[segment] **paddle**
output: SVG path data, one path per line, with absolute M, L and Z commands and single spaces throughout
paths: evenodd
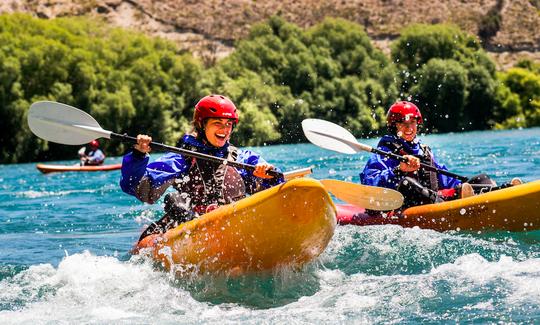
M 379 211 L 387 211 L 399 208 L 403 203 L 404 198 L 402 194 L 395 190 L 380 187 L 370 186 L 353 183 L 331 179 L 324 179 L 320 181 L 328 191 L 341 200 L 357 206 Z
M 306 119 L 302 121 L 302 127 L 305 135 L 309 141 L 318 146 L 326 149 L 342 153 L 353 154 L 363 151 L 374 153 L 398 160 L 402 162 L 409 161 L 403 156 L 381 150 L 358 142 L 354 136 L 349 131 L 338 125 L 324 120 L 316 119 Z M 420 166 L 426 170 L 432 171 L 461 180 L 465 183 L 469 178 L 423 163 Z
M 357 206 L 379 211 L 387 211 L 396 209 L 402 206 L 404 199 L 403 195 L 399 192 L 394 190 L 381 187 L 369 186 L 343 181 L 331 179 L 323 179 L 319 180 L 327 191 L 332 193 L 336 197 L 341 200 Z M 312 168 L 308 167 L 283 173 L 286 181 L 298 177 L 303 177 L 312 173 Z
M 98 122 L 90 114 L 71 106 L 60 103 L 48 101 L 43 101 L 32 104 L 28 113 L 28 124 L 32 132 L 39 137 L 52 142 L 71 145 L 80 145 L 85 144 L 96 138 L 114 139 L 134 144 L 138 141 L 133 137 L 116 133 L 102 129 Z M 248 170 L 254 170 L 256 166 L 230 161 L 225 159 L 155 142 L 150 142 L 152 148 L 175 152 L 188 156 L 220 163 L 225 163 L 231 166 Z M 350 185 L 333 188 L 332 192 L 335 196 L 353 204 L 366 201 L 360 197 L 356 198 L 347 192 L 365 193 L 367 191 L 360 188 L 358 184 L 348 183 Z M 283 173 L 272 171 L 267 172 L 273 176 L 283 176 L 286 180 L 305 175 L 311 173 L 311 167 Z M 379 197 L 369 205 L 360 205 L 367 208 L 376 209 L 389 204 L 384 197 Z M 396 200 L 393 205 L 401 206 L 402 201 Z
M 394 190 L 380 187 L 369 186 L 348 182 L 331 179 L 322 179 L 320 181 L 327 191 L 332 193 L 336 197 L 341 200 L 357 206 L 379 211 L 387 211 L 396 209 L 402 206 L 404 199 L 403 195 L 399 192 Z M 312 173 L 312 166 L 283 173 L 285 180 L 288 180 L 305 176 Z
M 400 192 L 390 189 L 379 187 L 369 186 L 348 182 L 331 179 L 322 179 L 320 181 L 327 191 L 331 192 L 334 196 L 343 201 L 357 206 L 379 211 L 385 211 L 397 209 L 403 204 L 404 197 Z M 313 171 L 310 166 L 309 168 L 299 169 L 284 173 L 285 180 L 305 176 Z
M 40 101 L 32 104 L 28 113 L 28 124 L 32 132 L 39 137 L 48 141 L 62 144 L 73 145 L 82 145 L 98 138 L 114 139 L 124 142 L 136 144 L 138 138 L 122 134 L 116 133 L 102 129 L 98 123 L 92 116 L 85 112 L 74 107 L 60 103 L 48 101 Z M 202 159 L 218 163 L 227 164 L 234 167 L 252 171 L 255 171 L 255 166 L 229 160 L 160 143 L 151 141 L 150 146 L 156 149 L 179 153 L 186 156 Z M 276 177 L 282 177 L 284 174 L 276 171 L 268 171 L 267 174 Z

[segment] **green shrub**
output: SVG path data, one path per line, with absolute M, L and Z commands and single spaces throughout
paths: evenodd
M 497 79 L 495 73 L 495 65 L 488 57 L 475 38 L 453 26 L 443 25 L 415 25 L 405 29 L 401 36 L 392 46 L 392 56 L 394 60 L 400 67 L 401 90 L 404 97 L 410 96 L 419 103 L 420 107 L 426 115 L 430 117 L 434 131 L 460 131 L 472 129 L 483 129 L 490 128 L 493 123 L 493 108 L 496 104 Z M 457 118 L 454 123 L 452 118 Z
M 95 117 L 105 129 L 120 132 L 151 134 L 156 141 L 164 141 L 171 144 L 175 142 L 172 135 L 178 135 L 186 126 L 189 114 L 200 92 L 201 65 L 190 55 L 178 55 L 175 45 L 160 39 L 152 39 L 137 33 L 111 28 L 101 23 L 82 18 L 70 18 L 50 20 L 37 19 L 26 15 L 0 15 L 0 117 L 5 125 L 1 139 L 0 162 L 13 162 L 40 159 L 52 159 L 75 158 L 76 148 L 49 144 L 31 135 L 26 122 L 26 113 L 31 103 L 40 100 L 50 100 L 63 102 L 85 110 Z M 122 145 L 104 143 L 109 155 L 121 154 L 126 148 Z
M 321 23 L 305 31 L 279 17 L 273 17 L 267 22 L 254 26 L 248 38 L 239 43 L 235 52 L 218 64 L 220 70 L 232 79 L 250 78 L 250 82 L 238 83 L 243 87 L 251 88 L 251 96 L 255 98 L 261 110 L 268 108 L 277 119 L 278 123 L 275 127 L 280 133 L 279 142 L 294 142 L 305 141 L 300 126 L 302 120 L 311 117 L 322 118 L 346 125 L 357 135 L 366 135 L 378 130 L 385 124 L 381 120 L 382 112 L 396 96 L 397 89 L 393 80 L 394 68 L 383 54 L 372 46 L 369 38 L 361 26 L 341 19 L 326 19 Z M 267 142 L 269 139 L 259 139 L 256 143 Z M 253 89 L 252 84 L 260 85 Z

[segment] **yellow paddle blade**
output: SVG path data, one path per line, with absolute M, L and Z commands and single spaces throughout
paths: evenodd
M 312 173 L 312 167 L 305 167 L 307 168 L 303 168 L 285 172 L 283 172 L 284 179 L 287 181 L 291 180 L 292 179 L 303 177 Z
M 344 181 L 329 179 L 324 179 L 319 181 L 323 184 L 327 191 L 331 192 L 334 196 L 341 200 L 354 205 L 368 209 L 380 211 L 386 211 L 400 208 L 404 199 L 402 194 L 395 190 L 379 187 L 363 185 Z

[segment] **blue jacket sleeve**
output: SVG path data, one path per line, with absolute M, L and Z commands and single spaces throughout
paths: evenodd
M 146 171 L 146 167 L 149 161 L 149 155 L 143 155 L 130 152 L 123 157 L 121 172 L 120 186 L 123 191 L 128 194 L 135 196 L 135 191 L 140 181 L 144 175 Z
M 183 156 L 175 153 L 168 153 L 149 164 L 149 155 L 144 155 L 137 152 L 132 152 L 125 155 L 123 159 L 121 173 L 120 185 L 123 191 L 131 195 L 137 196 L 137 189 L 143 179 L 150 184 L 151 190 L 155 190 L 175 178 L 185 175 L 189 169 L 190 165 L 190 160 L 186 160 Z
M 399 165 L 399 161 L 376 154 L 372 154 L 364 169 L 360 174 L 360 180 L 363 185 L 377 186 L 394 189 L 395 189 L 402 177 L 395 174 L 394 169 Z M 389 148 L 382 146 L 377 147 L 385 152 L 390 152 Z
M 244 170 L 238 170 L 243 179 L 246 186 L 246 190 L 250 195 L 258 191 L 269 188 L 284 182 L 284 178 L 283 177 L 268 179 L 264 179 L 254 176 L 252 171 Z M 255 165 L 259 163 L 267 163 L 259 154 L 249 150 L 239 150 L 237 161 L 242 163 L 251 165 Z M 275 170 L 281 173 L 281 170 L 276 167 Z

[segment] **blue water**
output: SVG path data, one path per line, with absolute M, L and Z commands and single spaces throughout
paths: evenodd
M 239 278 L 211 277 L 178 278 L 156 267 L 148 260 L 128 253 L 146 223 L 161 216 L 160 205 L 146 205 L 121 192 L 118 185 L 119 172 L 39 174 L 34 164 L 0 165 L 0 324 L 40 323 L 284 323 L 305 324 L 328 323 L 377 323 L 534 322 L 540 318 L 540 231 L 521 233 L 494 232 L 488 233 L 439 232 L 415 228 L 409 229 L 396 226 L 340 226 L 325 252 L 318 260 L 301 270 L 280 270 L 273 274 L 252 275 Z M 501 184 L 515 176 L 529 182 L 540 178 L 540 129 L 476 132 L 422 137 L 454 173 L 469 175 L 486 172 Z M 285 171 L 315 165 L 313 178 L 333 178 L 357 182 L 359 172 L 368 158 L 368 154 L 344 155 L 323 150 L 309 144 L 253 148 Z M 375 146 L 375 138 L 361 141 Z M 120 158 L 109 158 L 108 163 L 120 162 Z M 69 164 L 75 161 L 58 162 Z

